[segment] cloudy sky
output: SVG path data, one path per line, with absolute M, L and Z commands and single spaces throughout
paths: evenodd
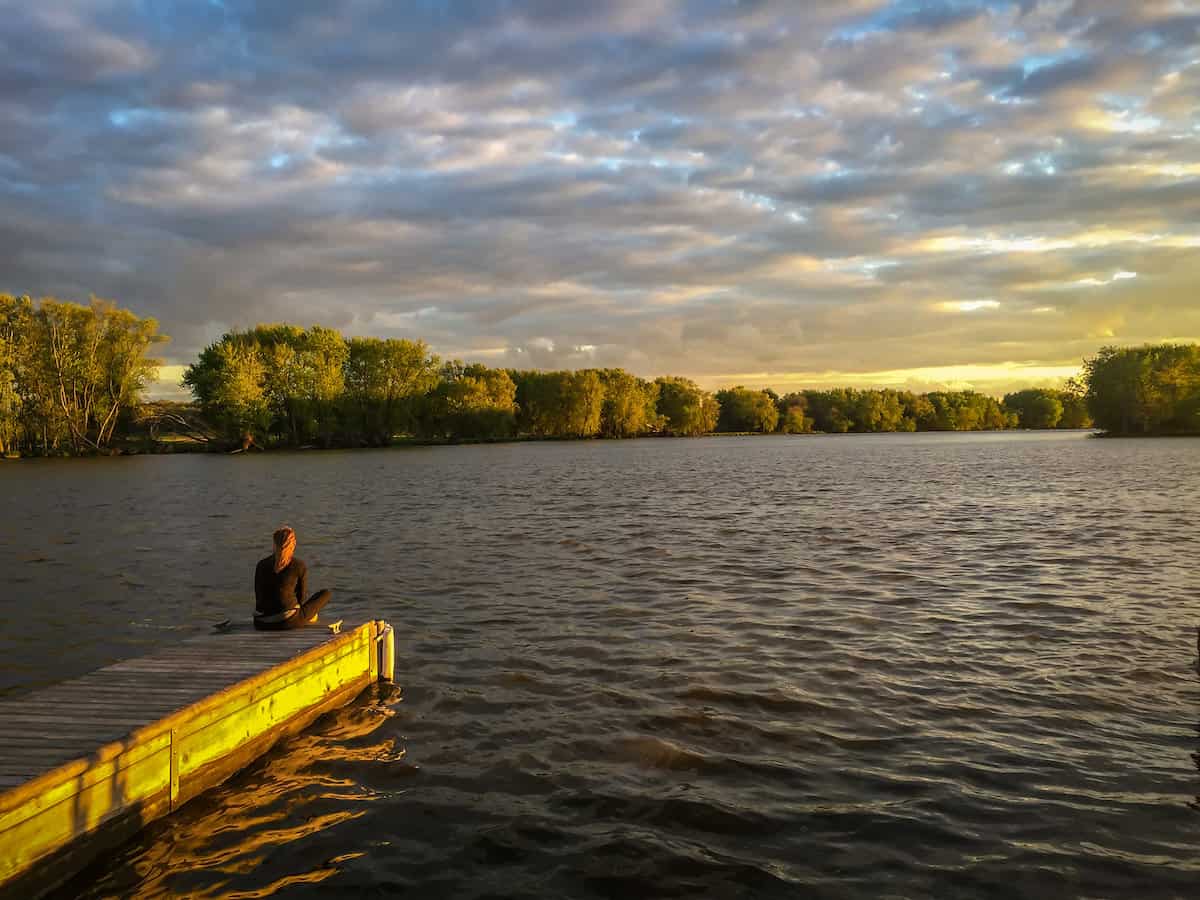
M 1067 0 L 896 2 L 877 0 L 328 0 L 0 1 L 0 291 L 83 299 L 93 292 L 160 320 L 176 365 L 229 328 L 268 320 L 327 324 L 350 334 L 424 338 L 440 355 L 520 367 L 622 366 L 640 374 L 685 373 L 707 385 L 967 384 L 994 390 L 1061 377 L 1102 344 L 1200 338 L 1200 10 L 1197 0 Z

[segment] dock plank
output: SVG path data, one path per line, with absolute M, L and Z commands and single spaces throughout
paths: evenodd
M 29 778 L 72 759 L 85 756 L 101 744 L 114 740 L 331 640 L 327 628 L 313 627 L 287 632 L 257 632 L 248 627 L 234 631 L 202 635 L 146 656 L 126 660 L 31 694 L 0 699 L 0 735 L 22 735 L 21 754 L 13 754 L 17 747 L 0 744 L 0 775 Z M 64 734 L 80 740 L 73 755 L 61 747 Z M 39 746 L 45 749 L 42 756 L 32 752 Z

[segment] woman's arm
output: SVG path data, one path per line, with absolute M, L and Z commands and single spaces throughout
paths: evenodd
M 264 568 L 260 562 L 255 568 L 254 582 L 255 604 L 257 610 L 266 613 L 271 612 L 268 608 L 269 602 L 268 597 L 270 592 L 266 583 Z
M 301 561 L 296 586 L 297 593 L 296 597 L 298 606 L 302 606 L 307 600 L 307 566 Z

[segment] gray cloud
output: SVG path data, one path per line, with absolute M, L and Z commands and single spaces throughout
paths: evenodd
M 424 337 L 439 351 L 506 365 L 624 365 L 643 373 L 676 372 L 700 376 L 906 368 L 1014 361 L 1071 362 L 1105 342 L 1200 336 L 1200 311 L 1191 292 L 1200 227 L 1200 155 L 1195 137 L 1200 79 L 1197 4 L 1173 2 L 735 2 L 731 0 L 370 4 L 349 0 L 279 4 L 220 2 L 142 7 L 85 1 L 6 11 L 0 28 L 0 290 L 114 298 L 162 321 L 172 361 L 185 362 L 224 329 L 269 320 L 318 321 L 355 333 Z

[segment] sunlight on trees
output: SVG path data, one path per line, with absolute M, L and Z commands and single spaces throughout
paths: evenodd
M 424 436 L 458 440 L 469 438 L 502 439 L 516 435 L 516 386 L 508 373 L 476 364 L 464 366 L 461 362 L 453 361 L 442 367 L 439 382 L 427 396 L 420 419 L 421 432 Z
M 1084 379 L 1087 405 L 1096 426 L 1111 434 L 1200 434 L 1200 345 L 1168 343 L 1127 348 L 1105 347 L 1093 358 L 1084 362 Z
M 686 436 L 703 434 L 716 430 L 719 414 L 719 409 L 715 396 L 701 390 L 691 379 L 667 376 L 655 380 L 659 392 L 657 410 L 663 421 L 662 426 L 664 433 L 680 436 Z
M 134 409 L 147 382 L 155 378 L 160 362 L 146 355 L 151 345 L 165 341 L 152 318 L 141 318 L 98 297 L 83 305 L 44 298 L 37 300 L 0 294 L 0 453 L 84 453 L 105 451 L 110 445 L 122 419 Z
M 769 433 L 775 431 L 780 417 L 777 401 L 770 392 L 759 390 L 750 390 L 739 386 L 717 392 L 715 396 L 720 408 L 717 430 L 725 432 L 752 432 Z

